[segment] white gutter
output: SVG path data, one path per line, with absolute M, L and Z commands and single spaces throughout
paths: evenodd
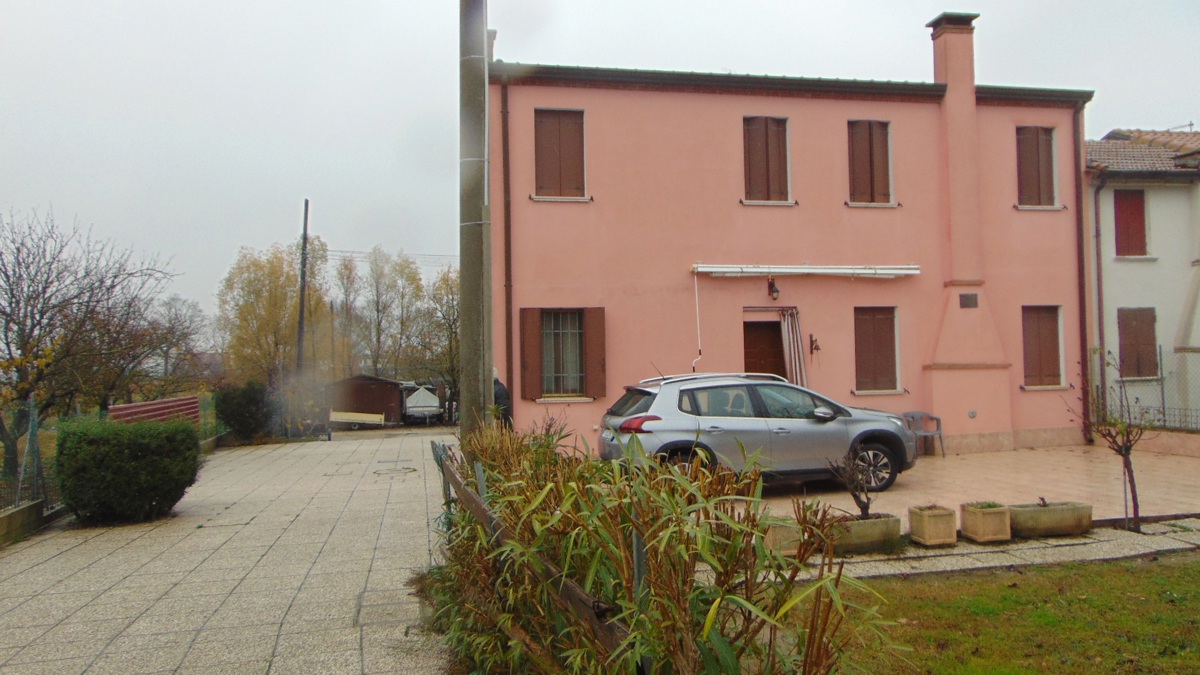
M 775 277 L 809 275 L 845 277 L 858 277 L 888 279 L 920 275 L 920 265 L 827 266 L 795 265 L 774 266 L 758 265 L 724 265 L 695 263 L 692 268 L 694 274 L 708 274 L 714 277 Z

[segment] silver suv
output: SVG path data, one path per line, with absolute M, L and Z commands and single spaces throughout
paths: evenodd
M 915 437 L 900 416 L 877 411 L 846 407 L 773 374 L 681 374 L 649 379 L 627 387 L 625 393 L 603 416 L 599 446 L 602 459 L 622 459 L 628 447 L 664 461 L 689 461 L 698 454 L 707 462 L 717 461 L 734 469 L 743 469 L 745 456 L 760 450 L 760 461 L 768 475 L 829 477 L 829 464 L 840 462 L 852 448 L 859 448 L 859 461 L 868 468 L 870 490 L 881 491 L 891 486 L 899 473 L 913 467 L 917 458 Z

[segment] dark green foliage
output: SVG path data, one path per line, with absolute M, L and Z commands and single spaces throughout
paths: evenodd
M 196 480 L 201 463 L 198 434 L 194 426 L 185 420 L 129 424 L 91 420 L 60 424 L 57 437 L 56 475 L 63 503 L 83 523 L 136 522 L 150 520 L 166 515 Z
M 242 386 L 228 385 L 217 388 L 215 392 L 215 411 L 218 419 L 238 437 L 249 440 L 267 431 L 271 420 L 271 402 L 266 389 L 260 382 L 249 382 Z

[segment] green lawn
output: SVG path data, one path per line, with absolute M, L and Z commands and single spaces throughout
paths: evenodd
M 888 600 L 882 611 L 885 618 L 896 623 L 887 630 L 892 640 L 913 650 L 888 654 L 854 649 L 847 656 L 872 672 L 960 673 L 1200 673 L 1200 551 L 1104 563 L 1088 563 L 868 580 L 868 585 Z

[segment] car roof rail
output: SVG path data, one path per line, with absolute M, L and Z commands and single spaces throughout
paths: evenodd
M 723 378 L 739 378 L 770 381 L 789 382 L 785 377 L 770 373 L 734 373 L 689 373 L 663 376 L 641 380 L 639 384 L 643 385 L 668 382 Z

